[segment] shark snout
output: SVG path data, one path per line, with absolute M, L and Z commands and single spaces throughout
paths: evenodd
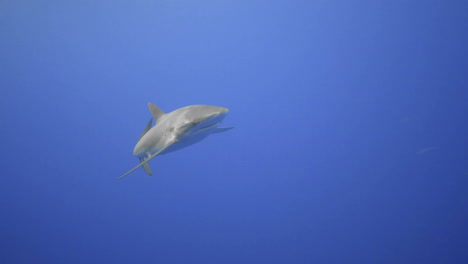
M 216 107 L 219 109 L 215 109 L 218 111 L 213 111 L 208 117 L 224 116 L 225 115 L 229 112 L 229 109 L 222 107 Z
M 213 112 L 201 118 L 200 118 L 199 122 L 203 122 L 212 119 L 221 119 L 225 117 L 225 116 L 229 111 L 229 109 L 221 107 L 218 107 L 217 111 L 213 111 Z

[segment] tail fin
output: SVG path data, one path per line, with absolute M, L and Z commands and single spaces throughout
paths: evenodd
M 129 171 L 127 172 L 123 175 L 117 178 L 118 179 L 120 179 L 128 175 L 137 169 L 146 164 L 152 159 L 161 153 L 166 149 L 172 145 L 173 144 L 177 142 L 179 140 L 173 140 L 173 141 L 169 143 L 158 151 L 147 158 L 138 165 Z
M 143 167 L 146 173 L 150 176 L 152 176 L 152 172 L 148 163 L 144 163 L 146 164 L 143 164 Z M 144 158 L 139 158 L 140 162 L 143 162 L 144 160 Z

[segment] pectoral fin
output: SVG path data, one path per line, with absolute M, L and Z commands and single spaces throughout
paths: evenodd
M 149 123 L 148 121 L 147 125 L 142 133 L 140 137 L 140 139 L 150 130 L 152 125 L 152 120 L 154 119 L 150 118 Z
M 129 171 L 127 172 L 123 175 L 117 178 L 118 179 L 120 179 L 128 175 L 137 169 L 146 164 L 152 159 L 161 153 L 166 149 L 172 145 L 173 144 L 177 142 L 177 140 L 175 140 L 169 143 L 158 151 L 150 156 L 146 159 L 143 161 L 138 165 Z
M 214 133 L 219 133 L 227 131 L 233 128 L 234 127 L 220 127 L 216 128 L 213 132 Z

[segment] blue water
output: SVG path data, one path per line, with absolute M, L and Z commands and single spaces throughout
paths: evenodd
M 290 1 L 171 1 L 167 0 L 115 1 L 79 1 L 5 0 L 0 2 L 0 118 L 1 138 L 0 231 L 0 263 L 289 263 L 293 264 L 326 263 L 468 263 L 468 147 L 467 100 L 468 39 L 467 28 L 468 1 Z M 150 162 L 154 176 L 148 177 L 141 168 L 120 181 L 114 180 L 139 163 L 132 150 L 151 115 L 145 105 L 151 101 L 167 112 L 192 104 L 209 104 L 231 109 L 223 124 L 235 129 L 212 136 L 189 148 L 155 158 Z

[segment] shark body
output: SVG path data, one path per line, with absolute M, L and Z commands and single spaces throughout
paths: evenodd
M 143 166 L 147 174 L 152 175 L 148 162 L 158 155 L 164 154 L 178 150 L 199 142 L 211 134 L 225 132 L 233 127 L 218 127 L 229 111 L 227 108 L 205 105 L 194 105 L 183 107 L 166 114 L 155 105 L 151 103 L 147 103 L 152 116 L 134 149 L 133 154 L 139 158 L 141 163 L 117 179 L 121 179 L 137 169 Z M 151 127 L 153 118 L 156 120 L 156 125 Z

